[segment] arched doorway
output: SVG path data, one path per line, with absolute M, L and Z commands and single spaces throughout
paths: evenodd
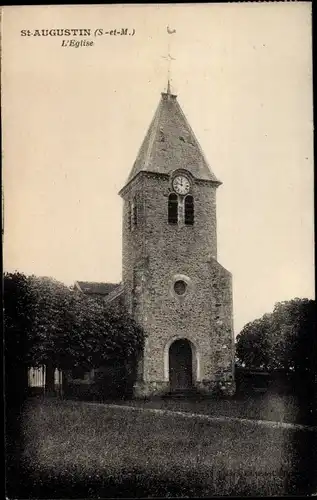
M 171 345 L 169 349 L 169 374 L 170 390 L 172 391 L 188 389 L 192 386 L 192 351 L 191 346 L 189 341 L 185 339 L 179 339 L 174 341 Z

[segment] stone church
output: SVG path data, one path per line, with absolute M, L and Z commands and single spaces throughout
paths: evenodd
M 175 391 L 197 391 L 207 394 L 221 388 L 224 393 L 232 394 L 235 390 L 234 375 L 234 345 L 232 291 L 232 276 L 217 260 L 216 192 L 221 183 L 211 170 L 199 144 L 169 84 L 162 94 L 156 111 L 127 180 L 119 193 L 123 200 L 123 230 L 122 280 L 121 284 L 76 282 L 76 287 L 84 293 L 103 295 L 106 301 L 119 300 L 123 301 L 129 312 L 143 328 L 146 336 L 144 351 L 138 367 L 138 378 L 134 388 L 135 397 L 161 395 Z

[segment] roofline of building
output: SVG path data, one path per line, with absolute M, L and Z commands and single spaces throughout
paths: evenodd
M 125 292 L 125 288 L 123 283 L 122 282 L 104 298 L 105 302 L 105 303 L 109 304 L 110 303 L 114 300 L 120 296 Z
M 86 291 L 82 289 L 79 283 L 81 282 L 77 280 L 74 283 L 74 288 L 76 289 L 82 293 L 90 295 L 108 296 L 110 294 L 117 288 L 122 284 L 122 282 L 116 283 L 110 283 L 116 287 L 108 293 L 97 292 L 95 291 Z M 83 282 L 85 283 L 104 284 L 101 282 Z
M 75 288 L 83 293 L 83 291 L 80 286 L 78 281 L 76 280 L 74 283 L 74 288 Z
M 131 183 L 141 174 L 145 174 L 155 176 L 169 178 L 172 174 L 173 176 L 173 172 L 168 173 L 155 172 L 148 170 L 139 170 L 136 175 L 129 180 L 125 185 L 118 193 L 118 195 L 122 196 L 123 195 L 127 192 L 129 188 Z M 203 179 L 196 177 L 191 173 L 190 174 L 194 180 L 201 182 L 215 185 L 215 187 L 218 187 L 223 184 L 220 180 Z

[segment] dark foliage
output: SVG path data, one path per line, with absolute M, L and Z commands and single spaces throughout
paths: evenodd
M 307 299 L 296 299 L 275 304 L 273 312 L 247 324 L 236 338 L 236 351 L 238 362 L 249 368 L 262 368 L 266 370 L 282 370 L 286 372 L 291 372 L 305 378 L 316 379 L 316 350 L 317 346 L 316 323 L 315 301 Z
M 96 299 L 75 291 L 54 279 L 26 276 L 20 273 L 4 275 L 5 352 L 6 356 L 6 373 L 13 379 L 22 380 L 18 374 L 23 373 L 23 387 L 27 387 L 27 367 L 46 365 L 48 391 L 54 383 L 54 368 L 67 370 L 80 366 L 88 370 L 95 367 L 116 363 L 125 367 L 127 377 L 131 371 L 130 367 L 135 365 L 143 343 L 143 333 L 122 308 L 107 305 L 102 299 Z
M 29 341 L 29 337 L 23 333 L 32 329 L 32 310 L 27 289 L 27 278 L 20 273 L 5 275 L 3 290 L 4 312 L 4 321 L 5 341 L 4 345 L 5 377 L 6 405 L 11 408 L 19 408 L 25 399 L 28 384 L 27 373 L 27 366 L 29 361 L 28 354 L 30 346 Z M 13 383 L 14 380 L 19 383 Z

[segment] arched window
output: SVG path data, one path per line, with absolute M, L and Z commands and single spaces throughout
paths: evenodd
M 189 195 L 185 197 L 185 225 L 193 225 L 194 223 L 194 200 L 193 196 Z
M 133 231 L 136 227 L 138 224 L 138 208 L 137 203 L 135 198 L 130 204 L 129 210 L 130 226 L 130 230 Z
M 131 206 L 131 226 L 133 230 L 138 224 L 138 208 L 137 199 L 134 199 Z
M 168 204 L 168 223 L 171 224 L 177 224 L 178 222 L 178 198 L 176 194 L 172 193 L 169 195 Z
M 128 206 L 127 221 L 129 230 L 131 231 L 132 227 L 132 203 L 130 202 L 128 202 Z
M 133 204 L 132 205 L 132 223 L 134 227 L 138 225 L 138 207 L 137 200 L 134 200 Z

